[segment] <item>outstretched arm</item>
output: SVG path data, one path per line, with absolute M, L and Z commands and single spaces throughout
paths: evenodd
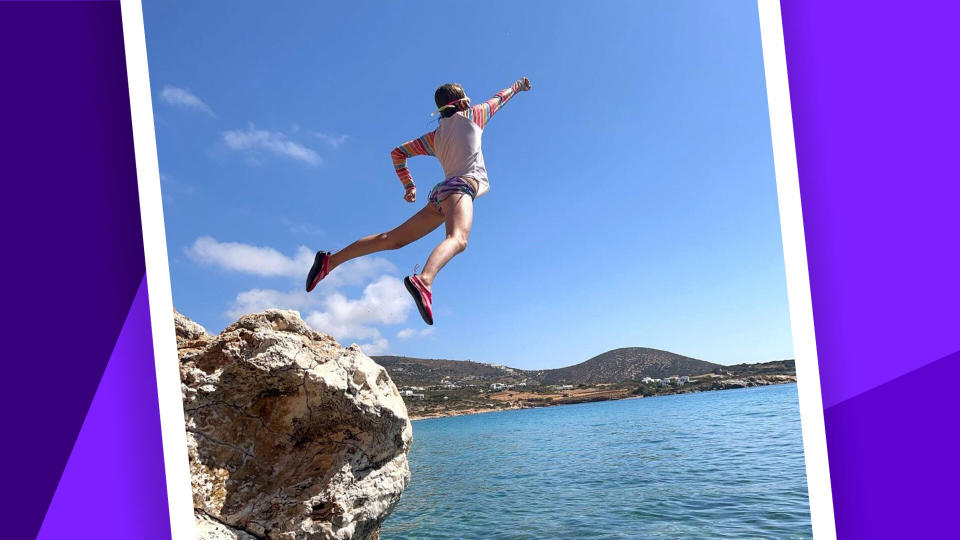
M 506 104 L 517 92 L 530 90 L 531 86 L 529 80 L 525 76 L 523 78 L 515 82 L 509 87 L 502 90 L 484 103 L 471 107 L 469 111 L 469 117 L 483 129 L 490 118 Z
M 391 156 L 394 166 L 397 175 L 406 190 L 405 198 L 412 203 L 415 198 L 415 185 L 410 172 L 406 165 L 407 158 L 419 155 L 435 155 L 434 147 L 435 131 L 426 134 L 416 139 L 406 142 L 395 148 L 391 152 Z

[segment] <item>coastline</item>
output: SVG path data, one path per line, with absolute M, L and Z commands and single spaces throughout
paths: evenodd
M 624 395 L 620 397 L 601 396 L 596 399 L 573 399 L 562 401 L 534 403 L 525 403 L 521 405 L 508 405 L 501 407 L 459 409 L 435 412 L 425 415 L 409 415 L 410 422 L 423 420 L 481 414 L 515 410 L 542 408 L 585 403 L 592 403 L 606 401 L 614 401 L 673 395 L 690 394 L 709 392 L 719 392 L 728 390 L 743 389 L 739 387 L 730 387 L 728 388 L 709 388 L 680 392 L 666 392 L 648 396 L 638 395 Z M 746 388 L 755 388 L 763 386 L 770 386 L 784 384 L 796 384 L 795 378 L 791 380 L 770 381 L 764 384 L 742 387 Z

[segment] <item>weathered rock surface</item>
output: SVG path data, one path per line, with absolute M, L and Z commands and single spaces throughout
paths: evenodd
M 330 337 L 309 328 L 295 311 L 272 310 L 245 316 L 216 336 L 208 335 L 202 327 L 179 314 L 175 316 L 194 503 L 201 539 L 319 539 L 376 538 L 380 526 L 398 502 L 410 476 L 406 455 L 412 440 L 412 430 L 402 398 L 385 370 L 353 346 L 344 349 Z
M 199 324 L 191 320 L 174 309 L 174 318 L 175 330 L 178 346 L 182 343 L 194 340 L 209 336 L 205 328 Z
M 197 538 L 205 540 L 257 540 L 257 537 L 251 535 L 241 530 L 230 527 L 200 512 L 196 514 L 196 520 Z

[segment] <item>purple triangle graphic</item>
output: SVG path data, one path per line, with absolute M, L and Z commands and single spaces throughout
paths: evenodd
M 960 446 L 956 431 L 957 395 L 947 386 L 960 377 L 960 350 L 917 370 L 825 410 L 825 417 L 838 538 L 948 538 L 947 530 L 955 530 L 951 516 L 955 514 L 960 471 L 956 464 Z
M 41 527 L 38 539 L 94 537 L 101 539 L 170 539 L 158 403 L 146 281 L 145 277 L 141 282 L 107 366 Z

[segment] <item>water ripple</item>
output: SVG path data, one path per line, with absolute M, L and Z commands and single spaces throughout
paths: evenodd
M 593 538 L 811 538 L 796 385 L 777 386 L 563 406 L 414 421 L 414 443 L 409 456 L 412 479 L 398 506 L 380 531 L 383 539 L 501 538 L 514 540 Z

